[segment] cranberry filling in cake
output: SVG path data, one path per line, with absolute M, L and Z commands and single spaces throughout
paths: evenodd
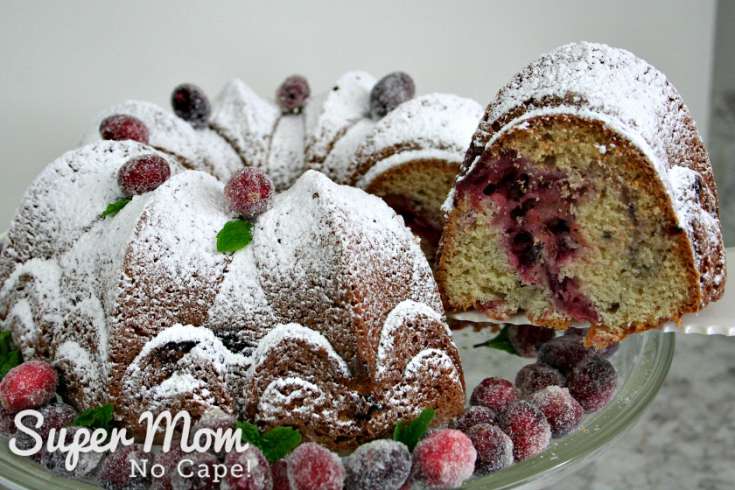
M 499 159 L 489 162 L 483 162 L 457 186 L 459 190 L 469 193 L 474 207 L 481 210 L 484 201 L 489 201 L 496 211 L 491 222 L 503 230 L 502 244 L 511 265 L 525 284 L 548 286 L 555 305 L 576 320 L 596 322 L 599 318 L 594 306 L 580 290 L 577 279 L 563 276 L 561 266 L 575 258 L 579 249 L 584 246 L 585 240 L 579 232 L 573 211 L 574 205 L 584 198 L 587 188 L 586 184 L 573 184 L 560 170 L 536 168 L 525 159 L 512 155 L 505 155 Z M 492 302 L 482 306 L 490 311 L 494 306 Z

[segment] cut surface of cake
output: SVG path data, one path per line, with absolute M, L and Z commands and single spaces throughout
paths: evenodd
M 629 333 L 656 327 L 697 310 L 722 296 L 725 282 L 724 250 L 719 225 L 717 192 L 708 156 L 689 112 L 677 91 L 663 74 L 629 52 L 599 44 L 575 43 L 556 49 L 519 72 L 488 107 L 465 158 L 461 172 L 446 203 L 447 221 L 442 239 L 437 277 L 446 305 L 450 311 L 479 310 L 500 321 L 522 312 L 535 324 L 564 329 L 576 321 L 592 324 L 587 341 L 600 346 L 623 338 Z

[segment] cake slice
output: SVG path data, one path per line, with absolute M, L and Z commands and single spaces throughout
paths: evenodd
M 598 346 L 622 339 L 629 333 L 657 327 L 669 320 L 677 321 L 686 313 L 694 312 L 722 296 L 725 283 L 725 256 L 719 223 L 717 190 L 708 157 L 687 106 L 663 74 L 629 52 L 597 44 L 580 43 L 563 46 L 543 56 L 515 76 L 488 107 L 468 151 L 453 192 L 446 204 L 447 220 L 442 239 L 437 277 L 447 308 L 453 311 L 479 310 L 498 321 L 523 312 L 535 324 L 563 329 L 578 321 L 591 323 L 588 341 Z

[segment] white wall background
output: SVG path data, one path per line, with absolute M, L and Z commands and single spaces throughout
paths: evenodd
M 264 95 L 271 95 L 283 78 L 293 72 L 307 75 L 314 90 L 325 90 L 341 72 L 358 67 L 379 75 L 399 68 L 414 75 L 419 92 L 444 91 L 472 97 L 485 104 L 513 73 L 541 53 L 571 40 L 595 40 L 630 49 L 662 69 L 680 90 L 703 130 L 708 121 L 715 0 L 520 1 L 435 2 L 411 0 L 265 2 L 225 1 L 136 1 L 114 2 L 90 1 L 37 2 L 2 0 L 0 12 L 0 229 L 7 227 L 25 188 L 42 167 L 67 149 L 73 148 L 95 114 L 104 107 L 128 98 L 141 98 L 168 106 L 169 91 L 180 81 L 197 82 L 213 96 L 228 78 L 240 77 Z

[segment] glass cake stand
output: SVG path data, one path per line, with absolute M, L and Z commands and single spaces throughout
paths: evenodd
M 582 467 L 597 457 L 633 426 L 657 394 L 668 372 L 675 349 L 674 333 L 650 332 L 630 337 L 622 343 L 618 351 L 611 359 L 618 371 L 619 383 L 615 397 L 605 408 L 594 414 L 586 416 L 580 428 L 574 433 L 553 441 L 550 447 L 538 457 L 514 465 L 493 475 L 468 481 L 464 487 L 470 489 L 508 489 L 513 488 L 536 489 L 545 487 Z M 483 378 L 491 375 L 505 377 L 512 380 L 520 367 L 533 361 L 484 347 L 476 348 L 471 347 L 486 340 L 492 335 L 488 330 L 475 331 L 469 327 L 455 332 L 455 339 L 461 351 L 468 392 Z M 13 455 L 8 449 L 7 438 L 3 437 L 0 443 L 0 486 L 12 489 L 90 489 L 95 487 L 90 484 L 55 476 L 30 459 Z

